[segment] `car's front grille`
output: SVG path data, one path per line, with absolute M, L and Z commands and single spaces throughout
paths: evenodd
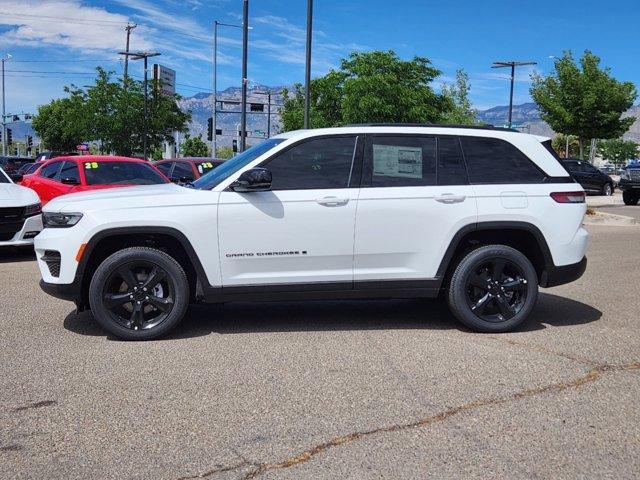
M 42 259 L 47 265 L 50 273 L 52 277 L 59 277 L 60 272 L 61 256 L 59 252 L 51 250 L 46 250 L 43 255 Z
M 628 170 L 629 174 L 629 178 L 632 180 L 640 180 L 640 169 L 630 169 Z
M 7 207 L 5 208 L 0 208 L 0 241 L 7 241 L 12 239 L 15 235 L 18 232 L 22 229 L 25 220 L 24 217 L 25 207 Z

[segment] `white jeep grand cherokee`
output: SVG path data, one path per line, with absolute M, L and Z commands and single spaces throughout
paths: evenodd
M 79 309 L 90 308 L 96 320 L 113 335 L 126 339 L 152 339 L 166 334 L 181 321 L 190 303 L 254 300 L 436 297 L 445 294 L 453 314 L 466 326 L 482 332 L 510 331 L 525 321 L 534 306 L 539 286 L 549 287 L 579 279 L 586 267 L 587 232 L 580 226 L 586 209 L 584 190 L 574 182 L 552 152 L 548 139 L 503 129 L 424 126 L 380 125 L 296 131 L 282 134 L 258 144 L 186 187 L 171 184 L 75 194 L 57 198 L 44 208 L 44 231 L 34 241 L 45 292 L 75 302 Z

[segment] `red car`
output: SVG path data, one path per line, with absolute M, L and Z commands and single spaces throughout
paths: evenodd
M 199 157 L 183 157 L 185 158 L 170 159 L 158 161 L 153 164 L 174 183 L 183 183 L 190 182 L 199 178 L 213 169 L 222 164 L 225 160 Z
M 88 155 L 82 156 L 58 157 L 44 162 L 33 174 L 24 176 L 20 184 L 36 191 L 40 198 L 43 205 L 53 199 L 64 194 L 116 187 L 170 183 L 167 178 L 149 162 L 133 158 L 121 157 Z

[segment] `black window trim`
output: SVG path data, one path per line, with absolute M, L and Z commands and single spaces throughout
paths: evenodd
M 298 141 L 273 154 L 255 167 L 268 168 L 268 164 L 278 156 L 285 153 L 291 149 L 311 141 L 330 138 L 355 138 L 355 143 L 349 175 L 349 182 L 347 186 L 342 188 L 360 188 L 362 169 L 363 146 L 364 142 L 359 139 L 366 137 L 363 133 L 350 133 L 348 134 L 331 134 L 314 136 L 305 138 Z M 271 190 L 275 191 L 314 190 L 332 190 L 336 188 L 321 189 L 313 188 L 292 188 L 290 189 L 285 189 Z M 229 186 L 226 190 L 232 190 Z

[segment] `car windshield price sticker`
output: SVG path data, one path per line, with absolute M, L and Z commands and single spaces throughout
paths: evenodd
M 86 170 L 87 169 L 97 169 L 99 165 L 98 164 L 97 162 L 88 162 L 84 164 Z
M 422 178 L 422 148 L 418 147 L 383 145 L 373 144 L 373 159 L 374 175 L 383 176 L 411 178 Z

